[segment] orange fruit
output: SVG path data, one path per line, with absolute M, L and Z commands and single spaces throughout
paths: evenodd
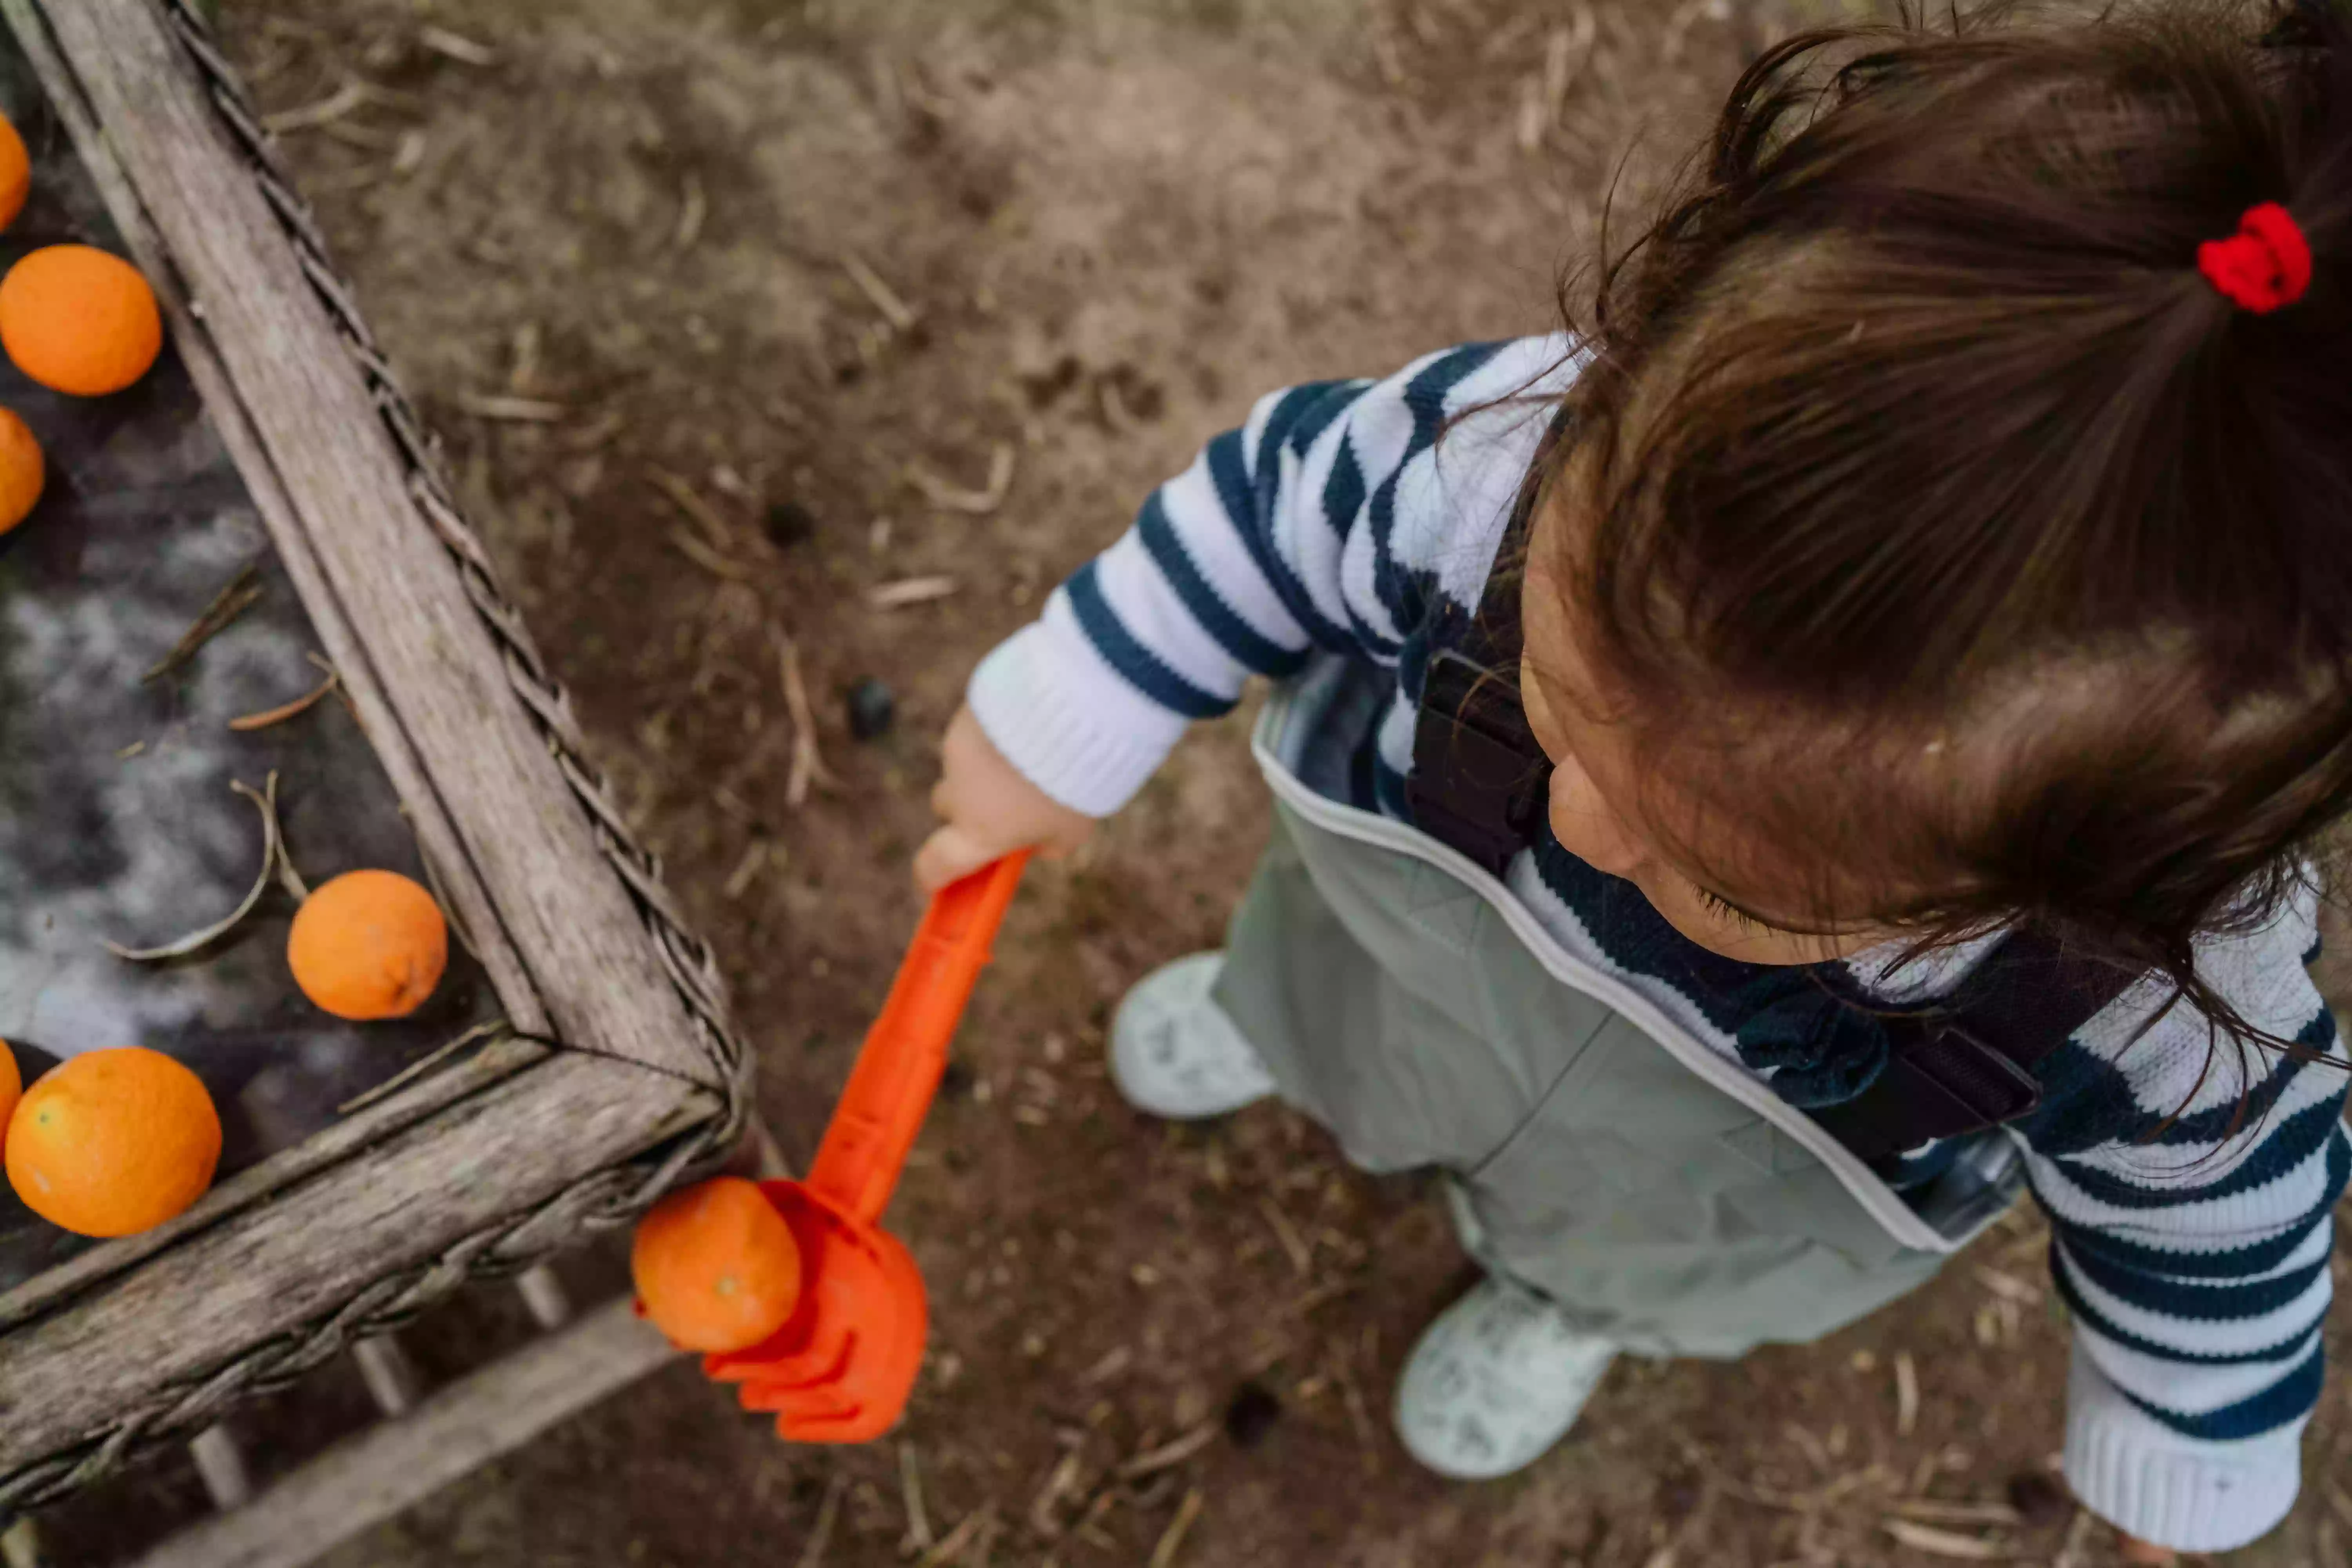
M 28 515 L 40 498 L 45 486 L 46 468 L 42 448 L 26 424 L 11 410 L 0 406 L 0 533 L 7 532 Z
M 432 896 L 414 880 L 390 871 L 369 869 L 344 873 L 315 890 L 297 913 L 289 936 L 288 959 L 297 984 L 312 1003 L 334 1016 L 361 1022 L 406 1016 L 429 998 L 445 971 L 447 953 L 446 921 Z
M 31 184 L 31 169 L 28 153 L 19 132 L 5 116 L 0 116 L 0 229 L 5 229 L 20 213 L 28 196 Z
M 678 1348 L 709 1354 L 747 1349 L 769 1338 L 789 1320 L 799 1299 L 802 1278 L 800 1253 L 785 1220 L 752 1181 L 724 1175 L 670 1194 L 645 1214 L 635 1232 L 631 1265 L 637 1299 L 646 1317 Z
M 5 1042 L 0 1040 L 0 1149 L 5 1147 L 6 1127 L 14 1110 L 21 1096 L 22 1084 L 20 1069 Z
M 36 250 L 21 258 L 0 281 L 0 346 L 27 376 L 52 390 L 93 397 L 120 391 L 138 381 L 154 363 L 163 343 L 162 321 L 153 290 L 136 268 L 115 256 L 83 245 L 60 245 Z
M 185 1210 L 210 1186 L 222 1144 L 222 1129 L 211 1098 L 194 1073 L 171 1058 L 141 1047 L 92 1051 L 69 1058 L 37 1080 L 18 1100 L 8 1124 L 5 1154 L 5 1172 L 16 1193 L 34 1212 L 68 1231 L 98 1238 L 128 1236 L 161 1224 Z

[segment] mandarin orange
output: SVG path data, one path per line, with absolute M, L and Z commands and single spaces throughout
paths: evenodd
M 4 116 L 0 116 L 0 229 L 4 229 L 19 216 L 29 195 L 31 184 L 31 169 L 27 149 L 16 127 Z
M 155 362 L 163 342 L 161 318 L 153 290 L 137 268 L 121 258 L 84 245 L 59 245 L 36 250 L 22 258 L 0 282 L 0 345 L 22 372 L 44 386 L 74 395 L 95 396 L 119 392 L 137 382 Z
M 39 443 L 23 419 L 13 411 L 0 405 L 0 534 L 13 529 L 29 514 L 44 491 L 46 480 L 46 462 Z
M 21 1097 L 22 1087 L 21 1071 L 11 1049 L 5 1041 L 0 1041 L 0 1149 L 5 1147 L 5 1131 L 14 1110 Z
M 447 952 L 446 921 L 430 893 L 414 880 L 388 870 L 364 869 L 341 875 L 315 890 L 297 912 L 289 935 L 288 957 L 296 983 L 314 1005 L 340 1017 L 361 1021 L 404 1017 L 428 1000 L 446 970 Z
M 15 1192 L 36 1214 L 66 1230 L 93 1237 L 123 1237 L 149 1229 L 183 1212 L 209 1188 L 222 1148 L 222 1129 L 209 1092 L 192 1071 L 168 1056 L 142 1047 L 120 1047 L 75 1055 L 26 1089 L 9 1120 L 5 1150 L 5 1172 Z
M 630 1263 L 637 1297 L 646 1317 L 678 1348 L 706 1353 L 739 1351 L 760 1343 L 783 1326 L 799 1301 L 803 1268 L 797 1245 L 785 1220 L 753 1181 L 724 1175 L 670 1194 L 646 1214 L 635 1230 Z

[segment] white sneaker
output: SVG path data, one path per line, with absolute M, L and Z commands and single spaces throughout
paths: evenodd
M 1434 1320 L 1416 1345 L 1400 1379 L 1395 1412 L 1396 1427 L 1407 1450 L 1423 1466 L 1452 1479 L 1478 1480 L 1506 1476 L 1533 1463 L 1568 1433 L 1617 1352 L 1612 1343 L 1573 1328 L 1554 1307 L 1523 1289 L 1487 1279 Z
M 1111 1026 L 1109 1060 L 1112 1078 L 1122 1096 L 1136 1109 L 1167 1120 L 1202 1120 L 1228 1114 L 1275 1092 L 1276 1085 L 1258 1055 L 1209 994 L 1222 966 L 1222 952 L 1197 953 L 1162 966 L 1139 982 L 1122 1001 Z

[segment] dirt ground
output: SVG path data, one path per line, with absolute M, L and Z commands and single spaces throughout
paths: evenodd
M 1259 392 L 1307 376 L 1381 373 L 1434 345 L 1547 328 L 1559 268 L 1590 253 L 1613 170 L 1631 203 L 1747 54 L 1806 14 L 1783 4 L 1499 0 L 540 0 L 492 7 L 414 0 L 226 0 L 223 20 L 383 340 L 433 416 L 483 527 L 673 881 L 723 954 L 761 1068 L 760 1104 L 794 1157 L 806 1155 L 917 907 L 905 863 L 924 828 L 936 740 L 971 662 Z M 1424 1187 L 1352 1173 L 1317 1131 L 1273 1108 L 1200 1130 L 1151 1126 L 1118 1104 L 1100 1065 L 1108 1009 L 1150 964 L 1214 942 L 1266 827 L 1236 721 L 1202 733 L 1082 861 L 1034 875 L 960 1043 L 961 1060 L 892 1216 L 934 1284 L 934 1351 L 914 1412 L 894 1442 L 850 1453 L 786 1448 L 682 1366 L 649 1381 L 337 1553 L 338 1566 L 1046 1563 L 1447 1565 L 1893 1564 L 1937 1561 L 1888 1531 L 1900 1510 L 2001 1560 L 2062 1561 L 2074 1512 L 2043 1481 L 2059 1438 L 2063 1332 L 2041 1277 L 2039 1224 L 2017 1215 L 1921 1295 L 1822 1343 L 1721 1364 L 1621 1364 L 1572 1441 L 1521 1479 L 1457 1489 L 1416 1471 L 1386 1432 L 1387 1392 L 1416 1329 L 1464 1283 L 1460 1256 Z M 2346 1563 L 2352 1406 L 2335 1385 L 2315 1426 L 2303 1509 L 2245 1564 Z M 795 805 L 779 638 L 803 665 L 828 776 Z M 895 693 L 896 726 L 855 741 L 844 694 L 871 678 Z M 1922 1502 L 2025 1503 L 2021 1521 L 1979 1523 Z M 2104 1531 L 2072 1531 L 2078 1568 L 2112 1561 Z

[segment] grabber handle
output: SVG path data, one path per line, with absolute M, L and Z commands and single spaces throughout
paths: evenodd
M 946 1063 L 949 1047 L 1031 853 L 1024 849 L 1009 855 L 936 892 L 902 962 L 887 998 L 866 1036 L 812 1167 L 807 1184 L 845 1214 L 869 1223 L 878 1220 L 897 1185 L 909 1150 L 926 1117 Z

